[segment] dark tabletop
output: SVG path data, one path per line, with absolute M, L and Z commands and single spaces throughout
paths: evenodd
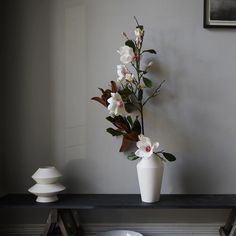
M 232 195 L 196 195 L 174 194 L 165 194 L 161 195 L 160 201 L 155 203 L 144 203 L 142 202 L 139 194 L 63 194 L 59 195 L 59 201 L 52 203 L 37 203 L 35 195 L 27 194 L 9 194 L 0 198 L 0 208 L 46 208 L 69 209 L 84 209 L 107 208 L 142 208 L 165 209 L 182 209 L 180 208 L 189 209 L 195 209 L 199 208 L 212 209 L 219 209 L 236 208 L 236 194 Z

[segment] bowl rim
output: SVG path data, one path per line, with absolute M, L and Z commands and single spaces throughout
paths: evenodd
M 144 235 L 136 231 L 130 230 L 124 230 L 126 229 L 122 230 L 118 229 L 120 230 L 112 230 L 101 232 L 100 232 L 96 235 L 101 236 L 102 234 L 115 233 L 115 232 L 119 233 L 123 232 L 124 233 L 134 233 L 135 235 L 136 236 L 142 236 Z

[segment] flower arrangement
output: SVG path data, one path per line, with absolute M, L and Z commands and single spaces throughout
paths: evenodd
M 145 31 L 143 25 L 140 25 L 134 16 L 137 25 L 134 31 L 135 39 L 130 39 L 126 33 L 122 33 L 126 40 L 125 45 L 119 48 L 118 53 L 120 56 L 121 65 L 117 65 L 117 73 L 118 77 L 116 82 L 112 80 L 110 88 L 106 89 L 98 88 L 102 92 L 101 97 L 94 97 L 91 99 L 98 102 L 107 108 L 110 114 L 111 115 L 105 118 L 115 126 L 112 128 L 107 128 L 107 132 L 114 136 L 123 136 L 120 152 L 126 151 L 132 143 L 136 142 L 138 149 L 136 152 L 131 152 L 128 156 L 128 160 L 135 160 L 141 157 L 143 158 L 147 158 L 154 154 L 162 160 L 174 161 L 176 160 L 175 156 L 162 150 L 158 150 L 159 145 L 158 141 L 152 144 L 150 138 L 144 136 L 144 107 L 148 102 L 159 94 L 163 81 L 156 87 L 154 87 L 153 82 L 147 76 L 148 73 L 153 64 L 151 60 L 144 68 L 141 63 L 142 57 L 145 53 L 156 54 L 154 49 L 143 50 L 143 43 Z M 146 95 L 145 90 L 147 89 L 151 89 L 151 95 Z

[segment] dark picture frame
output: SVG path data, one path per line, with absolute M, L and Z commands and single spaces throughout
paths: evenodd
M 204 28 L 208 28 L 227 27 L 236 27 L 236 0 L 204 0 Z

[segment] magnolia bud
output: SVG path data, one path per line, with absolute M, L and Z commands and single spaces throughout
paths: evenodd
M 122 33 L 125 38 L 128 39 L 128 37 L 126 33 L 124 32 Z
M 147 66 L 147 68 L 149 68 L 153 65 L 153 61 L 150 61 Z

